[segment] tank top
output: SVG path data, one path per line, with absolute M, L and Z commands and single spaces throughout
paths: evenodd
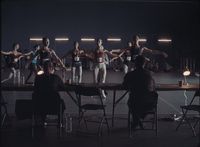
M 96 53 L 96 57 L 97 63 L 103 63 L 104 61 L 104 51 L 101 51 L 97 50 Z
M 124 55 L 125 59 L 123 60 L 127 61 L 131 61 L 132 57 L 131 59 L 131 53 L 130 49 L 129 49 L 125 51 L 125 57 Z
M 43 64 L 45 62 L 43 61 L 50 60 L 51 60 L 51 55 L 50 51 L 44 50 L 40 50 L 39 53 L 40 60 L 40 64 Z
M 8 56 L 9 60 L 8 63 L 8 67 L 12 68 L 19 69 L 19 65 L 20 65 L 18 57 L 19 59 L 20 55 L 16 55 L 13 53 Z
M 73 61 L 74 62 L 80 62 L 80 50 L 75 50 L 72 55 Z
M 137 55 L 141 55 L 141 53 L 142 47 L 132 47 L 131 50 L 131 57 L 133 61 Z

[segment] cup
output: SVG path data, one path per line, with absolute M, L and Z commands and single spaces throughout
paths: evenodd
M 183 84 L 183 81 L 181 79 L 179 82 L 178 80 L 178 84 L 181 88 Z

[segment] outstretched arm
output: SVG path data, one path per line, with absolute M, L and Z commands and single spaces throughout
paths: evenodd
M 141 54 L 144 52 L 152 53 L 153 51 L 153 50 L 146 47 L 143 47 L 141 51 Z
M 55 51 L 52 50 L 52 52 L 51 50 L 52 54 L 56 59 L 62 66 L 65 70 L 67 70 L 65 66 L 61 60 L 57 55 L 55 52 Z
M 31 51 L 22 55 L 27 56 L 28 56 L 34 53 L 32 52 L 34 51 Z
M 166 59 L 168 56 L 168 54 L 163 51 L 157 50 L 155 50 L 149 49 L 145 47 L 145 51 L 147 51 L 152 50 L 150 52 L 155 55 L 161 55 L 165 57 Z
M 118 57 L 118 55 L 113 53 L 111 53 L 107 50 L 103 51 L 110 56 L 113 57 Z
M 93 60 L 95 59 L 95 57 L 93 53 L 87 54 L 89 53 L 85 53 L 85 56 L 90 59 Z
M 109 52 L 112 53 L 120 53 L 121 51 L 121 49 L 113 49 Z
M 11 51 L 7 52 L 1 51 L 1 54 L 4 55 L 10 55 L 12 52 Z

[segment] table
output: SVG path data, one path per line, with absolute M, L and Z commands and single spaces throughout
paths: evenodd
M 91 87 L 95 87 L 110 91 L 113 91 L 113 96 L 112 115 L 112 125 L 114 128 L 114 122 L 115 108 L 118 103 L 125 97 L 128 92 L 128 90 L 120 83 L 103 83 L 99 84 L 91 83 L 71 84 L 67 84 L 66 82 L 64 89 L 59 89 L 59 91 L 63 91 L 67 92 L 67 93 L 77 106 L 78 104 L 77 99 L 73 97 L 71 93 L 69 92 L 74 92 L 77 86 Z M 199 85 L 197 84 L 192 84 L 180 86 L 177 84 L 158 84 L 157 82 L 156 86 L 156 90 L 159 91 L 175 91 L 184 90 L 191 91 L 195 91 L 199 89 Z M 32 91 L 34 90 L 34 86 L 32 85 L 3 85 L 2 83 L 1 87 L 1 91 Z M 117 100 L 116 96 L 116 92 L 119 91 L 125 91 Z

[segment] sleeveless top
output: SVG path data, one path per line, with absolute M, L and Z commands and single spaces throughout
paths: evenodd
M 74 50 L 72 56 L 73 62 L 80 62 L 80 50 Z
M 141 55 L 142 47 L 132 47 L 130 51 L 131 51 L 131 57 L 132 59 L 130 60 L 134 60 L 137 55 Z
M 40 61 L 40 65 L 44 65 L 42 64 L 47 60 L 51 60 L 51 58 L 52 56 L 50 51 L 44 50 L 39 50 L 38 55 L 39 53 Z
M 21 56 L 20 55 L 16 55 L 13 53 L 9 55 L 8 55 L 7 59 L 8 57 L 7 61 L 8 67 L 11 68 L 19 69 L 20 65 L 19 59 L 17 59 Z
M 131 53 L 130 49 L 127 49 L 124 54 L 124 61 L 126 62 L 130 62 L 132 60 Z
M 97 50 L 96 53 L 96 62 L 98 63 L 102 63 L 106 60 L 105 59 L 104 51 L 101 51 Z

